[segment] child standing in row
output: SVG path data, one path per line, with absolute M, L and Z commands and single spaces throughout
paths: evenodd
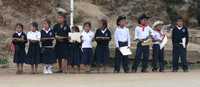
M 27 42 L 27 37 L 25 33 L 23 31 L 23 25 L 21 23 L 17 23 L 19 24 L 16 24 L 15 29 L 16 31 L 12 36 L 13 39 L 12 42 L 13 43 L 15 48 L 14 57 L 14 63 L 18 64 L 17 65 L 17 70 L 16 74 L 22 74 L 23 72 L 23 65 L 25 62 L 26 57 L 25 46 Z
M 109 57 L 109 43 L 111 39 L 111 33 L 109 29 L 108 28 L 108 24 L 106 19 L 101 19 L 100 22 L 101 26 L 100 28 L 96 30 L 95 36 L 95 40 L 97 43 L 96 49 L 95 52 L 97 67 L 98 72 L 103 69 L 104 73 L 106 69 L 106 65 Z
M 117 28 L 116 28 L 114 36 L 115 40 L 116 49 L 115 56 L 116 57 L 115 62 L 114 71 L 115 73 L 119 73 L 120 71 L 121 63 L 122 63 L 124 70 L 125 73 L 128 73 L 129 71 L 129 66 L 128 62 L 129 64 L 128 56 L 126 56 L 122 55 L 122 54 L 119 49 L 121 47 L 127 46 L 129 47 L 131 46 L 131 42 L 129 30 L 126 26 L 127 25 L 126 18 L 125 16 L 119 16 L 117 20 Z
M 29 45 L 27 57 L 28 57 L 27 64 L 30 64 L 31 65 L 32 73 L 33 74 L 37 74 L 38 72 L 38 63 L 39 65 L 41 61 L 40 56 L 40 44 L 41 34 L 38 30 L 38 24 L 35 22 L 34 21 L 31 25 L 31 31 L 27 33 L 27 38 L 29 42 Z
M 51 24 L 50 20 L 46 19 L 45 20 L 44 19 L 42 23 L 43 25 L 43 29 L 41 31 L 41 46 L 42 44 L 41 51 L 41 58 L 42 62 L 44 65 L 43 73 L 46 74 L 51 74 L 53 73 L 52 68 L 52 64 L 56 62 L 55 56 L 56 58 L 55 54 L 53 42 L 55 37 L 55 35 L 53 31 L 50 26 Z
M 92 26 L 91 28 L 91 23 L 89 22 L 85 22 L 83 26 L 84 31 L 83 31 L 81 35 L 83 36 L 81 36 L 82 44 L 82 51 L 83 53 L 81 61 L 81 66 L 80 64 L 81 68 L 81 72 L 89 72 L 90 70 L 91 61 L 93 56 L 92 42 L 94 38 L 94 34 L 91 30 Z

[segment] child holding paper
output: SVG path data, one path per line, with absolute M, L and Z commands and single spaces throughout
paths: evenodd
M 188 67 L 187 60 L 186 56 L 187 58 L 187 47 L 189 39 L 188 36 L 189 38 L 188 30 L 186 26 L 184 26 L 183 18 L 179 16 L 176 19 L 176 25 L 173 30 L 172 32 L 172 36 L 173 52 L 173 72 L 177 72 L 179 67 L 179 64 L 178 63 L 180 57 L 181 61 L 181 65 L 184 72 L 188 72 Z
M 126 26 L 127 22 L 126 21 L 126 17 L 124 16 L 119 16 L 117 20 L 117 27 L 114 34 L 116 48 L 115 55 L 116 59 L 115 57 L 114 73 L 119 73 L 120 71 L 121 64 L 122 66 L 123 64 L 124 72 L 127 73 L 129 72 L 129 66 L 128 66 L 129 64 L 128 55 L 122 55 L 122 54 L 119 49 L 122 47 L 126 47 L 125 46 L 129 47 L 131 46 L 131 42 L 129 30 Z

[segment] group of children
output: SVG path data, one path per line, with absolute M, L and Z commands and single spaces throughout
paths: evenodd
M 14 61 L 17 65 L 17 74 L 23 74 L 23 63 L 31 65 L 32 74 L 38 74 L 38 65 L 41 64 L 44 66 L 43 71 L 44 74 L 52 74 L 53 72 L 52 68 L 54 63 L 58 63 L 59 69 L 56 73 L 78 72 L 90 72 L 92 61 L 95 56 L 96 68 L 98 72 L 102 71 L 106 71 L 106 67 L 110 55 L 109 52 L 109 43 L 112 38 L 111 32 L 108 27 L 108 23 L 107 19 L 103 18 L 100 21 L 100 26 L 95 33 L 92 30 L 92 26 L 90 22 L 85 22 L 83 25 L 83 29 L 82 33 L 77 26 L 70 28 L 66 23 L 66 19 L 64 14 L 60 14 L 57 18 L 58 22 L 52 29 L 50 20 L 46 19 L 42 21 L 42 30 L 39 31 L 38 27 L 38 23 L 35 22 L 31 23 L 30 31 L 26 35 L 23 31 L 24 28 L 22 24 L 18 23 L 15 27 L 16 31 L 13 35 L 13 39 L 12 42 L 15 48 L 14 57 Z M 115 55 L 114 69 L 114 73 L 119 73 L 121 65 L 122 65 L 125 73 L 133 72 L 137 72 L 139 64 L 142 63 L 142 72 L 148 72 L 148 63 L 150 51 L 150 44 L 144 44 L 147 40 L 151 39 L 153 42 L 153 56 L 152 71 L 155 72 L 159 69 L 160 72 L 164 72 L 164 48 L 160 48 L 160 44 L 166 36 L 162 31 L 162 27 L 164 23 L 160 21 L 155 22 L 152 29 L 149 24 L 148 17 L 145 15 L 143 15 L 138 18 L 139 25 L 134 29 L 135 34 L 134 39 L 136 42 L 136 51 L 135 60 L 133 64 L 131 71 L 129 67 L 130 66 L 128 56 L 121 53 L 120 48 L 126 46 L 131 49 L 131 36 L 127 27 L 127 20 L 125 16 L 119 16 L 117 20 L 117 27 L 114 33 L 114 39 L 116 48 Z M 177 72 L 179 64 L 178 63 L 179 58 L 181 58 L 183 69 L 186 73 L 188 70 L 186 55 L 186 51 L 188 40 L 188 32 L 187 28 L 183 24 L 183 19 L 179 16 L 176 21 L 176 25 L 172 31 L 173 53 L 173 72 Z M 77 41 L 70 41 L 69 33 L 74 33 L 72 32 L 81 33 L 81 42 Z M 93 40 L 97 43 L 94 53 L 93 51 Z M 26 43 L 29 43 L 28 52 L 25 51 Z M 55 40 L 55 45 L 53 44 Z

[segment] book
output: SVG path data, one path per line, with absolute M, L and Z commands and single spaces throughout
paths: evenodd
M 119 49 L 122 54 L 122 55 L 127 56 L 127 55 L 131 55 L 132 53 L 129 47 L 127 46 L 123 46 L 125 47 L 120 47 Z

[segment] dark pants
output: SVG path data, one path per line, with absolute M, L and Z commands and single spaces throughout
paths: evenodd
M 128 72 L 129 70 L 129 66 L 128 65 L 129 63 L 128 56 L 121 55 L 123 54 L 118 50 L 120 49 L 116 48 L 115 55 L 116 58 L 115 59 L 114 71 L 120 72 L 120 70 L 121 64 L 122 64 L 124 71 L 124 72 Z M 119 47 L 128 46 L 128 42 L 119 42 Z
M 187 48 L 183 48 L 183 46 L 178 44 L 177 45 L 173 45 L 173 70 L 178 70 L 179 66 L 179 57 L 181 60 L 181 65 L 183 69 L 184 70 L 188 70 L 188 66 L 186 56 L 187 56 L 186 49 Z
M 152 66 L 154 70 L 157 70 L 159 68 L 160 70 L 164 70 L 164 48 L 162 49 L 161 50 L 159 44 L 154 44 L 153 47 L 153 53 L 152 58 L 153 56 Z M 159 67 L 158 66 L 159 63 Z
M 145 71 L 148 67 L 149 53 L 149 46 L 142 46 L 141 43 L 138 43 L 137 46 L 135 58 L 135 62 L 132 68 L 133 70 L 137 71 L 137 69 L 140 63 L 142 62 L 142 71 Z M 143 56 L 143 60 L 142 58 Z

